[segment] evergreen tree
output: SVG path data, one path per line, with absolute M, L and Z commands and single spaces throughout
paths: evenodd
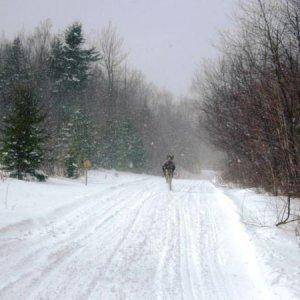
M 104 134 L 101 141 L 100 149 L 98 159 L 97 161 L 102 167 L 110 169 L 116 167 L 117 158 L 116 157 L 116 140 L 117 122 L 111 122 L 113 121 L 107 123 L 107 125 L 104 131 Z
M 11 101 L 11 97 L 16 85 L 22 84 L 26 84 L 29 82 L 31 73 L 30 70 L 29 62 L 27 58 L 22 44 L 20 39 L 17 38 L 11 43 L 6 44 L 1 58 L 0 79 L 0 84 L 1 96 L 4 98 L 6 106 L 5 108 L 10 108 L 12 104 Z
M 101 163 L 103 167 L 116 168 L 121 170 L 125 170 L 130 168 L 137 169 L 141 169 L 145 165 L 146 161 L 146 151 L 144 145 L 140 136 L 132 121 L 130 119 L 126 119 L 121 121 L 115 122 L 116 126 L 113 128 L 109 128 L 106 133 L 102 142 L 101 148 L 102 146 L 101 156 L 102 160 Z M 113 129 L 115 132 L 115 138 L 116 136 L 115 144 L 112 143 L 112 138 L 111 138 Z
M 71 147 L 73 148 L 78 161 L 78 162 L 82 163 L 85 159 L 92 160 L 95 154 L 97 144 L 95 137 L 95 126 L 89 117 L 79 110 L 78 110 L 72 115 L 71 122 L 73 126 L 72 130 L 71 139 Z
M 44 117 L 41 113 L 38 106 L 38 101 L 31 87 L 21 85 L 15 89 L 13 100 L 13 106 L 10 115 L 4 119 L 4 123 L 3 138 L 2 142 L 3 146 L 0 152 L 0 156 L 2 167 L 4 170 L 8 171 L 11 177 L 17 178 L 22 180 L 32 176 L 41 181 L 45 180 L 46 176 L 40 172 L 38 170 L 43 160 L 43 144 L 45 138 L 41 126 L 44 120 Z
M 72 113 L 68 122 L 66 122 L 61 131 L 60 143 L 56 146 L 59 150 L 59 155 L 58 160 L 62 161 L 63 159 L 65 165 L 67 176 L 71 178 L 75 178 L 79 176 L 79 171 L 82 167 L 84 160 L 89 160 L 93 161 L 96 154 L 97 144 L 96 140 L 95 135 L 96 130 L 94 125 L 90 118 L 81 111 L 78 110 Z
M 54 84 L 52 93 L 53 92 L 56 96 L 57 95 L 61 92 L 63 83 L 63 75 L 65 71 L 66 65 L 65 59 L 64 55 L 63 44 L 60 39 L 56 38 L 55 38 L 53 44 L 52 42 L 50 57 L 50 75 L 52 79 Z
M 82 25 L 78 23 L 74 23 L 66 30 L 64 40 L 63 42 L 57 38 L 52 45 L 50 60 L 50 64 L 51 76 L 54 81 L 55 87 L 54 93 L 55 92 L 62 96 L 66 96 L 70 93 L 79 92 L 85 88 L 89 74 L 90 64 L 98 60 L 99 58 L 95 48 L 85 49 L 83 47 L 85 41 L 82 32 Z
M 65 159 L 65 163 L 66 173 L 67 177 L 72 178 L 78 178 L 79 174 L 79 166 L 77 162 L 76 161 L 76 157 L 75 153 L 74 153 L 70 150 L 66 156 Z

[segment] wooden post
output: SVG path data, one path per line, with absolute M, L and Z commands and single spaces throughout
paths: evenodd
M 89 160 L 85 160 L 83 166 L 84 164 L 85 174 L 85 185 L 87 185 L 88 177 L 88 170 L 91 169 L 92 165 L 91 161 Z

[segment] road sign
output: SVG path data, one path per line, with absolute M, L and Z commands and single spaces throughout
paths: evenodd
M 85 160 L 83 166 L 84 164 L 84 168 L 88 170 L 92 168 L 92 164 L 90 160 Z

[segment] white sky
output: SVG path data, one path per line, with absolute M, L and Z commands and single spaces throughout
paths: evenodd
M 74 21 L 81 21 L 86 34 L 98 32 L 111 21 L 118 27 L 119 34 L 124 38 L 126 47 L 130 53 L 129 59 L 131 64 L 143 72 L 150 81 L 173 92 L 177 95 L 184 94 L 188 91 L 193 74 L 197 64 L 204 58 L 210 58 L 216 55 L 216 51 L 211 45 L 217 38 L 217 30 L 226 28 L 230 23 L 230 17 L 233 7 L 234 0 L 0 0 L 0 32 L 4 31 L 6 36 L 13 37 L 19 31 L 23 29 L 30 31 L 42 21 L 50 18 L 53 24 L 54 31 L 62 30 Z

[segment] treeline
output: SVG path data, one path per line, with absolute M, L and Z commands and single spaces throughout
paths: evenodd
M 70 26 L 60 35 L 52 34 L 50 22 L 44 22 L 31 34 L 21 34 L 13 40 L 1 40 L 0 45 L 0 116 L 1 120 L 0 151 L 0 166 L 12 176 L 22 179 L 29 175 L 43 179 L 48 175 L 58 174 L 73 177 L 79 176 L 85 160 L 91 160 L 94 167 L 115 168 L 121 170 L 131 170 L 152 173 L 160 173 L 160 165 L 168 152 L 173 152 L 179 158 L 182 167 L 192 170 L 198 163 L 198 140 L 191 115 L 192 109 L 189 104 L 177 104 L 170 93 L 160 90 L 146 81 L 141 73 L 130 68 L 127 64 L 122 40 L 118 35 L 115 28 L 110 24 L 102 31 L 94 46 L 90 46 L 83 33 L 81 24 L 75 23 Z
M 210 142 L 218 149 L 224 152 L 227 157 L 226 169 L 223 174 L 224 179 L 236 182 L 246 186 L 262 188 L 276 195 L 281 194 L 288 195 L 288 199 L 300 195 L 299 161 L 300 157 L 300 20 L 300 7 L 298 1 L 275 0 L 252 0 L 243 2 L 240 6 L 236 27 L 231 33 L 224 33 L 221 38 L 220 49 L 222 54 L 217 63 L 206 65 L 204 72 L 196 74 L 194 81 L 194 90 L 198 93 L 200 113 L 200 125 L 205 128 Z

